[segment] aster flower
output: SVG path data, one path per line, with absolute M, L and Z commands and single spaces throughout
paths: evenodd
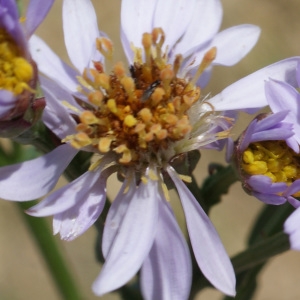
M 108 213 L 103 234 L 102 249 L 106 261 L 92 288 L 99 296 L 125 284 L 140 268 L 142 290 L 146 299 L 187 299 L 191 282 L 191 262 L 186 243 L 167 201 L 169 196 L 165 181 L 171 179 L 179 194 L 186 217 L 188 232 L 197 262 L 202 272 L 214 286 L 230 296 L 235 294 L 235 277 L 230 261 L 214 227 L 199 204 L 182 181 L 190 178 L 177 174 L 171 164 L 188 151 L 201 148 L 227 137 L 232 120 L 228 116 L 215 113 L 219 108 L 207 99 L 201 99 L 199 85 L 204 85 L 212 66 L 216 64 L 230 65 L 240 60 L 252 47 L 256 41 L 259 31 L 257 27 L 250 25 L 242 25 L 217 34 L 221 17 L 220 1 L 182 1 L 174 8 L 169 1 L 122 1 L 122 41 L 130 66 L 130 73 L 118 62 L 109 75 L 105 73 L 104 60 L 112 55 L 112 43 L 104 34 L 99 33 L 95 13 L 90 1 L 76 0 L 65 0 L 63 4 L 63 20 L 66 45 L 70 59 L 76 69 L 72 69 L 58 58 L 41 39 L 33 36 L 31 40 L 31 51 L 41 70 L 48 77 L 41 77 L 41 85 L 47 101 L 42 121 L 65 143 L 38 159 L 0 169 L 0 196 L 8 200 L 24 201 L 43 196 L 51 190 L 66 167 L 79 150 L 95 152 L 99 159 L 94 162 L 86 173 L 64 187 L 54 192 L 27 212 L 33 216 L 54 215 L 54 233 L 59 233 L 63 239 L 72 240 L 88 229 L 101 214 L 106 196 L 106 180 L 115 171 L 124 182 Z M 268 69 L 283 76 L 288 68 L 284 62 Z M 203 31 L 195 12 L 199 10 L 203 15 Z M 255 80 L 263 80 L 266 76 L 266 70 L 259 73 Z M 234 44 L 233 51 L 227 51 L 228 45 Z M 179 15 L 183 22 L 178 23 Z M 240 108 L 249 108 L 247 104 Z M 17 191 L 15 185 L 21 186 Z
M 37 72 L 35 63 L 32 60 L 28 47 L 27 41 L 31 36 L 35 30 L 45 17 L 54 1 L 31 1 L 29 4 L 25 21 L 21 24 L 19 17 L 16 1 L 12 0 L 2 0 L 0 3 L 0 72 L 1 76 L 0 83 L 0 112 L 2 135 L 9 125 L 8 123 L 4 124 L 3 121 L 10 121 L 23 115 L 29 105 L 33 100 L 37 79 Z
M 300 185 L 299 146 L 299 93 L 294 87 L 285 82 L 273 80 L 269 80 L 265 85 L 265 96 L 273 113 L 269 114 L 261 114 L 252 121 L 246 130 L 235 144 L 234 154 L 233 159 L 237 168 L 245 190 L 267 204 L 273 204 L 277 205 L 282 204 L 288 201 L 295 207 L 299 207 L 299 201 L 294 197 L 299 197 Z M 296 71 L 299 75 L 299 64 Z

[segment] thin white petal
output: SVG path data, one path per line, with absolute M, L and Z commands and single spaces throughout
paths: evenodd
M 96 39 L 99 35 L 99 33 L 95 11 L 90 0 L 64 0 L 63 5 L 63 25 L 65 42 L 69 57 L 75 67 L 82 73 L 84 68 L 88 66 L 89 62 L 93 55 L 95 50 L 95 45 Z
M 260 28 L 257 26 L 245 24 L 229 28 L 219 33 L 212 42 L 210 46 L 215 46 L 217 49 L 217 54 L 216 58 L 213 62 L 214 65 L 218 65 L 231 66 L 239 62 L 242 58 L 246 56 L 256 43 L 259 37 L 260 33 Z
M 43 196 L 53 189 L 60 176 L 78 151 L 67 144 L 65 144 L 58 147 L 45 155 L 32 160 L 17 164 L 0 168 L 0 197 L 4 199 L 16 201 L 26 201 L 36 199 Z
M 159 200 L 159 219 L 156 237 L 149 255 L 144 262 L 141 271 L 141 285 L 144 298 L 150 300 L 150 299 L 177 300 L 188 299 L 192 278 L 192 267 L 190 253 L 186 242 L 173 214 L 164 199 Z
M 176 53 L 182 53 L 183 57 L 186 57 L 194 52 L 196 48 L 211 40 L 215 35 L 218 31 L 222 20 L 222 6 L 220 0 L 197 0 L 194 8 L 194 12 L 190 23 L 187 29 L 182 38 L 176 47 Z
M 102 252 L 104 257 L 106 258 L 115 239 L 121 226 L 125 214 L 127 210 L 131 200 L 136 191 L 135 178 L 127 178 L 123 183 L 121 188 L 113 202 L 110 208 L 106 218 L 105 225 L 103 233 L 102 242 Z M 125 190 L 129 187 L 129 189 L 125 194 Z
M 89 189 L 85 187 L 86 191 L 85 195 L 79 199 L 76 204 L 69 209 L 62 213 L 55 215 L 53 221 L 53 226 L 54 234 L 58 232 L 60 233 L 61 239 L 70 241 L 73 240 L 86 231 L 97 220 L 101 213 L 104 207 L 106 198 L 106 178 L 101 178 L 97 181 Z
M 283 60 L 259 70 L 247 76 L 227 87 L 220 93 L 209 100 L 214 107 L 214 109 L 218 111 L 229 110 L 253 108 L 259 108 L 268 105 L 265 95 L 264 84 L 265 86 L 265 80 L 271 79 L 280 80 L 288 83 L 297 88 L 296 71 L 297 64 L 300 62 L 300 57 L 293 57 L 288 59 Z
M 186 30 L 191 20 L 191 16 L 193 15 L 196 1 L 194 0 L 179 0 L 174 3 L 174 0 L 159 0 L 157 3 L 155 12 L 154 16 L 154 20 L 153 27 L 160 27 L 164 30 L 166 38 L 164 45 L 169 47 L 169 51 L 173 46 L 181 37 Z
M 147 32 L 151 32 L 153 28 L 153 19 L 154 11 L 156 6 L 157 0 L 151 0 L 153 1 L 145 0 L 122 0 L 121 5 L 121 25 L 122 39 L 123 47 L 127 56 L 128 60 L 131 62 L 133 58 L 133 53 L 131 50 L 130 45 L 132 42 L 135 47 L 142 47 L 142 35 Z
M 179 194 L 186 218 L 186 221 L 189 234 L 196 260 L 202 272 L 209 281 L 218 289 L 228 295 L 235 296 L 235 284 L 236 282 L 233 267 L 216 230 L 210 220 L 192 194 L 178 176 L 174 169 L 168 166 L 167 170 L 175 185 Z
M 27 210 L 27 213 L 33 216 L 39 217 L 57 214 L 65 211 L 72 207 L 82 199 L 87 196 L 88 192 L 100 176 L 100 172 L 93 172 L 90 171 L 86 172 L 75 180 L 63 187 L 54 192 L 36 205 Z
M 149 180 L 147 184 L 141 183 L 134 194 L 131 200 L 120 227 L 108 254 L 100 274 L 93 284 L 93 290 L 96 295 L 102 295 L 123 285 L 134 276 L 141 266 L 145 258 L 151 249 L 156 232 L 156 227 L 158 219 L 157 186 L 157 182 Z
M 65 87 L 72 92 L 76 92 L 79 84 L 76 78 L 79 74 L 73 69 L 61 60 L 50 48 L 44 41 L 35 35 L 34 35 L 30 38 L 29 43 L 30 51 L 32 55 L 35 62 L 37 63 L 39 71 L 43 73 L 48 77 L 61 84 Z

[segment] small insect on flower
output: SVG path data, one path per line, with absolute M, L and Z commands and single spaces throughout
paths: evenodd
M 154 91 L 156 87 L 158 87 L 161 83 L 161 81 L 159 80 L 157 80 L 153 82 L 144 92 L 141 98 L 141 100 L 142 102 L 148 100 L 146 99 L 150 98 Z

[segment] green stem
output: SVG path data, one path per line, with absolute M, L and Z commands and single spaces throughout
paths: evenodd
M 232 258 L 232 263 L 237 274 L 238 274 L 248 269 L 250 269 L 264 262 L 270 258 L 276 255 L 284 252 L 290 249 L 289 237 L 285 233 L 281 232 L 260 242 L 256 244 L 239 254 Z
M 18 206 L 22 212 L 23 217 L 25 222 L 30 230 L 43 257 L 52 276 L 54 282 L 63 299 L 68 300 L 79 300 L 83 298 L 78 288 L 78 286 L 73 279 L 72 275 L 65 261 L 60 248 L 50 229 L 46 219 L 42 218 L 35 218 L 24 214 L 24 211 L 36 203 L 36 201 L 30 202 L 22 202 L 18 203 Z

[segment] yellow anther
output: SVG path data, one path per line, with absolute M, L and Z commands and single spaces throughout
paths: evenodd
M 288 165 L 283 168 L 283 172 L 284 172 L 287 178 L 296 178 L 297 176 L 297 169 L 295 165 Z
M 99 107 L 101 104 L 103 100 L 104 96 L 102 92 L 98 90 L 96 90 L 92 92 L 88 95 L 88 98 L 89 102 Z
M 133 79 L 130 77 L 125 77 L 121 79 L 121 83 L 128 95 L 132 95 L 135 89 L 135 85 Z
M 111 90 L 110 89 L 110 78 L 107 74 L 103 73 L 97 73 L 95 77 L 95 82 L 97 86 L 101 87 L 107 91 Z
M 136 125 L 137 123 L 137 119 L 131 115 L 127 115 L 124 120 L 124 125 L 128 127 L 132 127 Z
M 145 123 L 149 123 L 151 120 L 153 116 L 149 108 L 144 108 L 138 113 L 140 114 L 138 114 Z
M 118 78 L 120 79 L 124 77 L 126 74 L 124 66 L 122 62 L 119 62 L 115 64 L 114 67 L 114 72 L 117 77 Z
M 108 103 L 106 104 L 108 108 L 112 113 L 117 114 L 118 111 L 115 99 L 110 99 L 106 102 Z
M 84 124 L 90 125 L 91 124 L 97 124 L 99 119 L 92 113 L 94 112 L 88 111 L 84 111 L 80 116 L 80 121 Z
M 161 129 L 161 124 L 155 124 L 150 127 L 150 132 L 152 132 L 154 134 L 158 133 Z
M 246 150 L 245 152 L 244 150 L 243 157 L 243 161 L 246 163 L 250 164 L 254 162 L 254 156 L 252 151 L 248 150 Z
M 175 125 L 178 121 L 178 117 L 176 115 L 172 114 L 163 114 L 161 117 L 162 120 L 166 123 L 170 125 Z
M 281 171 L 282 167 L 282 163 L 280 161 L 273 159 L 269 159 L 267 162 L 267 166 L 269 171 L 272 172 L 277 172 Z
M 268 171 L 267 164 L 266 162 L 262 161 L 254 161 L 253 163 L 249 164 L 243 164 L 243 168 L 248 174 L 255 175 L 259 175 L 264 174 Z
M 27 82 L 32 78 L 33 74 L 33 69 L 31 65 L 25 59 L 21 57 L 18 57 L 13 60 L 14 68 L 14 73 L 18 80 Z
M 191 176 L 179 174 L 179 176 L 184 182 L 191 183 L 192 181 L 192 180 Z
M 152 94 L 151 97 L 152 102 L 150 103 L 154 106 L 155 106 L 160 102 L 162 101 L 165 94 L 165 90 L 163 88 L 157 87 Z
M 96 41 L 96 46 L 99 52 L 105 56 L 106 58 L 110 60 L 112 58 L 113 52 L 113 46 L 112 41 L 104 37 L 101 38 L 97 38 Z
M 110 151 L 110 147 L 112 142 L 112 138 L 108 137 L 102 137 L 104 138 L 100 138 L 98 145 L 98 148 L 101 153 L 106 153 Z
M 163 129 L 155 133 L 156 136 L 158 140 L 162 140 L 166 139 L 168 135 L 168 131 L 165 129 Z
M 134 131 L 135 133 L 139 133 L 145 130 L 146 125 L 142 123 L 139 123 L 135 126 Z
M 87 146 L 91 144 L 91 140 L 87 134 L 83 132 L 81 132 L 74 135 L 74 139 L 72 141 L 71 139 L 71 144 L 74 148 L 79 149 L 83 147 Z

